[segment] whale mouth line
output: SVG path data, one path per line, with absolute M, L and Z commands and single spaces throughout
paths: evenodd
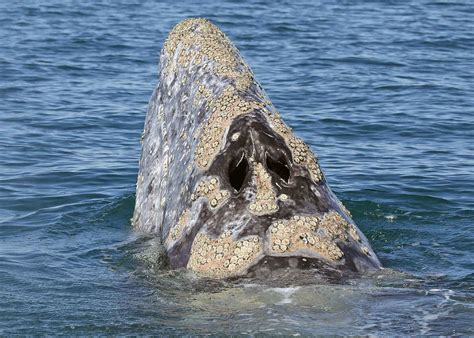
M 262 278 L 266 279 L 277 278 L 282 275 L 290 275 L 304 272 L 308 272 L 315 276 L 325 277 L 329 279 L 334 278 L 334 280 L 339 281 L 344 271 L 347 276 L 354 275 L 358 273 L 347 267 L 342 262 L 336 265 L 332 264 L 321 257 L 310 256 L 306 256 L 302 254 L 292 254 L 287 256 L 283 256 L 264 254 L 261 258 L 256 261 L 238 276 L 234 276 L 234 278 L 249 277 Z

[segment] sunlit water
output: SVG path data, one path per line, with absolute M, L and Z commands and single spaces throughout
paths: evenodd
M 474 83 L 474 5 L 471 1 L 365 2 L 255 2 L 251 3 L 204 1 L 196 3 L 137 1 L 37 1 L 0 1 L 0 334 L 27 333 L 50 334 L 280 333 L 291 334 L 474 334 Z M 157 239 L 136 235 L 130 225 L 140 150 L 139 142 L 148 100 L 157 80 L 158 55 L 167 33 L 178 20 L 191 16 L 206 16 L 223 29 L 240 50 L 285 120 L 318 154 L 330 184 L 353 214 L 356 222 L 367 235 L 387 271 L 334 285 L 296 276 L 294 281 L 259 283 L 245 279 L 231 283 L 200 280 L 188 272 L 166 270 Z

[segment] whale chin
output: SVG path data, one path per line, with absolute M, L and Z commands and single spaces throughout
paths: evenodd
M 380 269 L 380 266 L 372 261 L 368 261 L 362 256 L 358 257 L 357 252 L 354 256 L 346 255 L 351 259 L 344 260 L 338 264 L 328 261 L 322 257 L 316 257 L 300 253 L 296 255 L 282 256 L 264 256 L 253 265 L 243 274 L 232 279 L 239 279 L 243 278 L 258 282 L 270 283 L 275 286 L 281 286 L 313 284 L 317 281 L 323 283 L 344 283 L 354 278 L 360 277 L 362 274 L 371 273 Z
M 343 282 L 343 280 L 356 276 L 358 273 L 345 267 L 336 267 L 320 258 L 297 256 L 290 256 L 286 257 L 278 256 L 264 256 L 261 260 L 247 270 L 244 276 L 255 281 L 261 280 L 274 283 L 292 285 L 304 283 L 302 277 L 306 275 L 308 283 L 314 283 L 315 279 L 331 282 Z

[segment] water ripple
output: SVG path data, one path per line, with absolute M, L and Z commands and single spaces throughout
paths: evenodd
M 2 100 L 0 128 L 0 334 L 92 335 L 115 334 L 274 334 L 473 335 L 474 298 L 472 249 L 474 241 L 474 148 L 472 144 L 474 125 L 473 95 L 474 61 L 473 5 L 468 1 L 351 2 L 263 1 L 184 2 L 124 1 L 65 2 L 40 0 L 33 2 L 0 2 L 0 96 Z M 168 271 L 158 240 L 134 233 L 130 226 L 140 146 L 139 141 L 147 103 L 157 79 L 159 51 L 167 33 L 176 22 L 188 16 L 206 16 L 219 25 L 236 44 L 288 124 L 316 151 L 329 181 L 373 245 L 387 269 L 379 275 L 341 285 L 309 285 L 288 289 L 283 287 L 203 281 L 185 271 Z

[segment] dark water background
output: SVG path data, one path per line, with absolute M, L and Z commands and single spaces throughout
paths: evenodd
M 348 1 L 320 2 L 304 1 L 232 2 L 72 1 L 1 1 L 0 11 L 0 334 L 25 333 L 60 334 L 230 333 L 341 334 L 474 334 L 474 3 L 470 1 Z M 242 283 L 235 285 L 202 283 L 187 272 L 162 270 L 157 241 L 134 234 L 129 222 L 134 207 L 134 192 L 146 104 L 156 83 L 158 55 L 167 33 L 178 20 L 191 16 L 206 16 L 223 29 L 240 50 L 285 120 L 318 154 L 330 184 L 349 209 L 389 271 L 343 285 L 316 285 L 285 288 Z

